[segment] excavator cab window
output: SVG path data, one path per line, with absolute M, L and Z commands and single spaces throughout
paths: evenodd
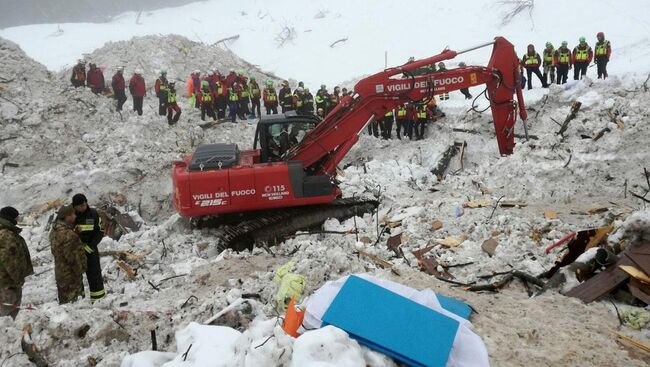
M 300 116 L 293 114 L 282 114 L 269 116 L 261 120 L 258 124 L 255 137 L 254 149 L 260 149 L 260 159 L 261 163 L 282 161 L 285 154 L 290 148 L 302 141 L 309 131 L 313 129 L 319 120 L 313 116 Z

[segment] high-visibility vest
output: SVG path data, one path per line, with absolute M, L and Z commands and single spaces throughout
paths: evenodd
M 545 64 L 552 64 L 553 62 L 553 57 L 554 51 L 551 47 L 550 52 L 548 48 L 544 50 L 543 57 Z
M 235 102 L 239 101 L 239 98 L 236 92 L 231 88 L 229 91 L 229 99 L 231 102 Z
M 570 62 L 571 53 L 570 52 L 567 48 L 565 53 L 559 49 L 557 50 L 558 58 L 558 63 L 561 64 L 569 64 Z
M 589 56 L 588 57 L 589 52 L 589 48 L 579 49 L 581 48 L 576 47 L 576 52 L 575 57 L 576 61 L 587 61 Z
M 397 114 L 398 118 L 405 118 L 407 113 L 407 111 L 405 107 L 404 106 L 400 106 L 398 109 L 398 113 Z
M 241 93 L 241 97 L 244 98 L 249 97 L 249 90 L 248 86 L 244 87 L 243 86 Z
M 392 117 L 393 115 L 393 111 L 392 110 L 388 111 L 385 115 L 385 117 Z
M 426 109 L 425 107 L 419 107 L 417 113 L 418 120 L 419 119 L 425 119 L 427 118 L 427 114 Z
M 168 93 L 168 99 L 167 101 L 169 104 L 176 103 L 177 99 L 176 96 L 176 92 L 170 90 Z
M 302 107 L 303 103 L 303 96 L 302 96 L 299 94 L 295 94 L 296 98 L 296 107 Z
M 258 97 L 259 99 L 260 94 L 260 90 L 258 88 L 254 87 L 252 87 L 250 91 L 251 93 L 251 95 L 255 96 L 253 97 Z
M 273 102 L 277 101 L 277 93 L 276 95 L 275 91 L 268 91 L 267 93 L 267 97 L 268 101 Z
M 609 45 L 609 41 L 606 40 L 601 43 L 597 43 L 595 49 L 595 54 L 598 56 L 602 56 L 607 54 L 607 49 Z
M 212 97 L 210 93 L 209 92 L 204 90 L 202 94 L 203 98 L 203 102 L 208 103 L 210 103 L 212 101 Z
M 538 65 L 537 54 L 533 54 L 533 55 L 526 54 L 524 58 L 525 58 L 525 62 L 523 62 L 527 65 Z
M 217 95 L 221 95 L 223 91 L 223 87 L 220 82 L 217 82 L 216 85 L 216 89 Z

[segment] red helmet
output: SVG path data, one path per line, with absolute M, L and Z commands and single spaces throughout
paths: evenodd
M 597 34 L 597 38 L 604 38 L 604 32 L 598 32 Z

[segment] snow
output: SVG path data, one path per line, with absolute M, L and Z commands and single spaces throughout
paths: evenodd
M 644 0 L 631 0 L 622 5 L 616 0 L 576 0 L 569 3 L 563 0 L 537 1 L 531 13 L 523 12 L 506 25 L 502 25 L 503 17 L 514 5 L 478 0 L 469 0 L 450 4 L 437 2 L 409 0 L 399 2 L 380 0 L 370 3 L 362 1 L 332 0 L 325 2 L 296 0 L 280 1 L 247 0 L 235 1 L 212 0 L 143 13 L 130 12 L 117 16 L 108 23 L 77 23 L 32 25 L 9 28 L 0 31 L 0 36 L 15 41 L 32 57 L 54 71 L 70 66 L 80 57 L 110 41 L 127 40 L 134 36 L 177 34 L 208 44 L 238 34 L 240 39 L 225 45 L 240 56 L 268 71 L 303 81 L 314 90 L 323 82 L 329 86 L 384 69 L 386 51 L 389 66 L 400 65 L 411 56 L 422 58 L 438 53 L 447 46 L 455 50 L 461 50 L 489 40 L 496 35 L 506 36 L 523 53 L 527 44 L 534 43 L 540 53 L 546 41 L 551 41 L 557 46 L 566 39 L 573 48 L 579 36 L 585 36 L 592 45 L 597 31 L 604 31 L 613 46 L 612 62 L 609 67 L 612 75 L 628 72 L 649 73 L 650 65 L 647 61 L 650 56 L 650 23 L 642 17 L 650 12 L 650 3 Z M 469 64 L 485 65 L 491 50 L 483 49 L 457 58 Z M 285 27 L 294 30 L 295 38 L 280 48 L 276 39 Z M 349 39 L 330 48 L 331 43 L 343 38 Z M 603 22 L 604 13 L 608 21 Z

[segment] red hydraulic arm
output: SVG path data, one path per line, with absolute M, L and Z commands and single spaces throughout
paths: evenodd
M 527 118 L 520 84 L 519 61 L 512 44 L 502 37 L 498 37 L 492 42 L 459 52 L 447 50 L 438 55 L 386 70 L 361 80 L 354 87 L 354 96 L 345 96 L 323 121 L 305 137 L 301 143 L 293 147 L 288 153 L 288 160 L 302 161 L 303 167 L 317 173 L 333 175 L 336 167 L 356 142 L 361 131 L 371 121 L 382 118 L 386 113 L 407 102 L 430 100 L 434 95 L 482 84 L 486 84 L 496 132 L 500 155 L 512 154 L 514 147 L 514 126 L 517 116 L 517 106 L 522 120 Z M 414 71 L 428 65 L 453 58 L 462 53 L 467 52 L 493 44 L 492 55 L 487 67 L 472 66 L 414 76 Z

